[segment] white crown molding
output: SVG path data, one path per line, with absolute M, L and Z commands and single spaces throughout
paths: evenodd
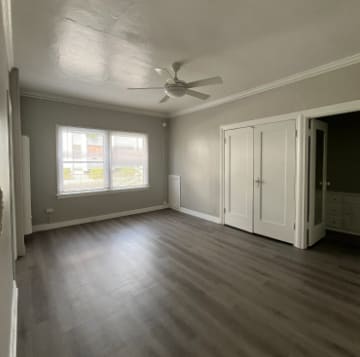
M 60 228 L 66 227 L 88 223 L 107 220 L 121 217 L 150 212 L 156 211 L 168 208 L 167 203 L 162 205 L 154 206 L 126 211 L 117 212 L 108 214 L 90 217 L 81 218 L 72 220 L 56 222 L 47 224 L 33 225 L 33 232 L 45 231 Z
M 180 110 L 170 114 L 171 118 L 177 117 L 211 108 L 242 99 L 274 89 L 278 88 L 323 74 L 330 72 L 356 64 L 360 63 L 360 53 L 337 60 L 320 66 L 279 79 L 250 89 L 239 92 L 235 94 L 199 105 L 195 107 L 183 110 Z
M 169 118 L 171 114 L 167 113 L 149 110 L 145 110 L 129 107 L 117 105 L 102 103 L 93 101 L 70 97 L 61 96 L 52 94 L 47 94 L 40 92 L 28 90 L 23 89 L 25 90 L 21 90 L 21 96 L 36 99 L 49 101 L 76 105 L 109 110 L 125 113 L 142 115 L 161 118 Z
M 11 0 L 1 0 L 1 4 L 3 17 L 3 23 L 5 39 L 6 54 L 7 56 L 8 66 L 9 72 L 11 69 L 14 65 L 14 57 L 13 42 L 12 19 L 12 13 Z

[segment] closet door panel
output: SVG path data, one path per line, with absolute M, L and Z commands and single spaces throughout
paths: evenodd
M 294 239 L 295 205 L 295 170 L 296 164 L 295 139 L 295 120 L 288 121 L 256 126 L 254 132 L 254 232 L 266 236 L 293 243 Z
M 225 213 L 225 224 L 251 232 L 253 231 L 253 128 L 248 127 L 225 131 L 225 197 L 224 201 Z

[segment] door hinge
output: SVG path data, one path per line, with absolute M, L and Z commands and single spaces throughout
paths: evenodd
M 224 213 L 226 213 L 226 208 L 224 206 Z
M 298 135 L 298 130 L 295 130 L 295 136 L 297 139 Z
M 296 224 L 294 222 L 293 228 L 294 226 L 294 231 L 296 228 Z

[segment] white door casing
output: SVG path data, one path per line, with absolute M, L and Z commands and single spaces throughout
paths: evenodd
M 225 190 L 224 205 L 225 211 L 224 220 L 225 224 L 251 232 L 253 232 L 253 128 L 248 127 L 232 130 L 225 131 L 225 160 L 224 164 L 225 174 Z
M 30 164 L 30 142 L 28 136 L 22 136 L 23 161 L 23 180 L 24 194 L 23 198 L 24 202 L 24 207 L 23 211 L 24 215 L 24 234 L 27 235 L 32 233 L 32 223 L 31 200 L 31 187 Z
M 326 202 L 327 180 L 327 148 L 328 124 L 316 119 L 311 119 L 310 140 L 309 186 L 309 238 L 308 245 L 311 246 L 313 245 L 325 236 L 326 232 L 325 207 Z
M 258 234 L 270 237 L 290 243 L 294 244 L 295 230 L 295 186 L 296 164 L 296 124 L 295 120 L 287 121 L 256 126 L 254 130 L 254 232 Z

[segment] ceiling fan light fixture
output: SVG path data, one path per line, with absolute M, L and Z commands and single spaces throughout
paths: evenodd
M 182 81 L 178 81 L 175 83 L 166 83 L 164 88 L 165 92 L 169 97 L 176 98 L 181 97 L 185 95 L 187 90 L 186 83 Z

